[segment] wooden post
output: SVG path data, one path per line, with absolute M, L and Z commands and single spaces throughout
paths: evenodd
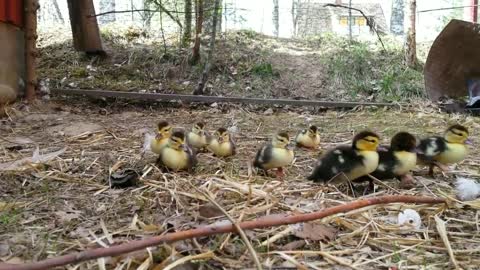
M 36 50 L 37 30 L 37 11 L 39 7 L 38 0 L 25 0 L 25 44 L 26 48 L 25 51 L 26 73 L 26 90 L 25 94 L 26 100 L 30 103 L 35 100 L 37 83 L 36 66 L 37 48 Z
M 478 21 L 478 0 L 471 0 L 472 9 L 471 10 L 472 21 L 473 23 L 477 23 Z
M 67 0 L 68 4 L 73 40 L 75 50 L 84 52 L 88 54 L 104 55 L 106 54 L 103 48 L 98 25 L 95 15 L 95 10 L 93 0 L 84 0 L 80 1 L 76 0 Z

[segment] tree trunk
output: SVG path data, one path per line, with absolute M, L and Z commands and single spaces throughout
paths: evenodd
M 196 24 L 195 43 L 193 49 L 192 57 L 190 61 L 191 65 L 196 65 L 200 59 L 200 36 L 202 31 L 203 19 L 203 12 L 204 8 L 203 4 L 203 0 L 196 0 Z
M 352 0 L 349 0 L 348 18 L 349 22 L 349 38 L 351 42 L 352 40 L 352 29 L 353 25 L 352 8 L 351 10 L 352 6 Z
M 213 59 L 213 55 L 215 47 L 216 33 L 217 26 L 219 15 L 220 1 L 222 0 L 215 0 L 214 9 L 213 15 L 212 30 L 209 48 L 208 57 L 206 61 L 205 67 L 203 71 L 201 79 L 197 87 L 193 93 L 195 95 L 203 95 L 205 86 L 208 80 L 208 77 Z
M 403 22 L 405 19 L 405 9 L 404 0 L 393 0 L 392 3 L 392 16 L 390 19 L 390 32 L 395 35 L 401 36 L 404 32 L 403 27 L 404 29 Z
M 293 29 L 292 33 L 293 37 L 295 37 L 297 36 L 297 32 L 298 14 L 298 0 L 292 0 L 292 6 L 291 10 L 292 20 Z
M 101 13 L 105 12 L 114 11 L 115 9 L 115 0 L 100 0 L 99 4 L 100 12 Z M 111 14 L 106 14 L 99 17 L 99 20 L 101 24 L 112 23 L 110 22 L 115 22 L 115 13 L 109 13 Z
M 192 0 L 185 0 L 185 5 L 184 10 L 185 14 L 184 15 L 184 23 L 182 43 L 182 47 L 188 47 L 190 43 L 191 39 L 192 21 Z
M 278 37 L 279 35 L 279 1 L 277 0 L 273 0 L 273 14 L 272 18 L 274 26 L 274 30 L 273 32 L 274 36 Z
M 26 94 L 25 96 L 28 102 L 32 102 L 35 101 L 37 84 L 36 65 L 37 51 L 36 47 L 37 33 L 37 11 L 39 7 L 38 0 L 26 0 L 25 3 L 25 44 L 26 48 L 25 52 L 26 70 Z
M 416 66 L 417 61 L 416 54 L 416 0 L 409 0 L 409 7 L 408 5 L 409 13 L 409 27 L 406 39 L 405 52 L 405 62 L 407 66 L 411 68 L 415 68 Z
M 106 54 L 102 46 L 102 44 L 96 17 L 89 15 L 95 14 L 95 8 L 94 10 L 93 0 L 85 0 L 81 1 L 75 0 L 67 0 L 68 4 L 74 46 L 75 50 L 84 52 L 88 54 L 104 55 Z

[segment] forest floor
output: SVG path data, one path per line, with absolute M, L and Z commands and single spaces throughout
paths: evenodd
M 385 51 L 375 42 L 350 42 L 344 38 L 332 36 L 319 37 L 308 40 L 278 39 L 247 31 L 221 33 L 216 44 L 215 54 L 209 82 L 206 88 L 207 94 L 223 96 L 232 96 L 266 98 L 284 98 L 350 101 L 410 101 L 425 97 L 421 67 L 417 70 L 404 68 L 402 49 L 398 42 L 384 37 L 386 45 Z M 174 39 L 149 38 L 148 34 L 137 29 L 128 29 L 122 32 L 103 29 L 102 34 L 105 47 L 109 56 L 105 59 L 88 57 L 73 50 L 71 38 L 65 32 L 51 30 L 40 35 L 39 44 L 39 74 L 46 88 L 73 88 L 162 93 L 192 94 L 202 73 L 204 62 L 194 66 L 188 65 L 191 49 L 179 49 Z M 419 44 L 419 57 L 426 53 Z M 203 61 L 207 53 L 202 51 Z
M 306 213 L 349 202 L 356 198 L 344 188 L 312 183 L 306 180 L 319 153 L 339 144 L 349 143 L 354 133 L 367 128 L 379 132 L 385 145 L 396 131 L 406 130 L 420 137 L 442 133 L 450 123 L 462 123 L 472 131 L 472 140 L 477 147 L 480 141 L 476 133 L 480 128 L 480 120 L 472 116 L 440 114 L 436 107 L 420 106 L 398 109 L 359 109 L 352 111 L 314 111 L 307 108 L 295 111 L 280 109 L 262 111 L 248 106 L 176 107 L 153 104 L 138 106 L 109 100 L 93 102 L 57 99 L 38 107 L 16 106 L 9 108 L 9 117 L 1 122 L 0 161 L 0 260 L 15 263 L 39 260 L 99 246 L 106 246 L 225 221 L 225 217 L 205 199 L 201 192 L 210 192 L 215 200 L 235 219 L 250 220 L 266 215 L 284 213 Z M 373 206 L 314 222 L 312 226 L 294 225 L 245 231 L 265 268 L 284 267 L 305 269 L 453 269 L 453 259 L 462 269 L 473 269 L 480 265 L 480 237 L 478 233 L 480 201 L 460 202 L 455 199 L 454 182 L 456 176 L 479 178 L 480 149 L 473 147 L 469 156 L 444 176 L 437 171 L 436 178 L 428 178 L 420 168 L 415 174 L 416 186 L 407 190 L 401 189 L 397 181 L 387 181 L 376 185 L 375 191 L 369 195 L 356 194 L 357 199 L 390 194 L 422 195 L 449 198 L 449 205 L 424 205 L 394 204 Z M 251 269 L 255 266 L 240 237 L 226 234 L 162 245 L 130 254 L 86 262 L 64 269 L 161 269 L 182 257 L 198 254 L 205 256 L 202 260 L 190 261 L 177 269 Z M 189 130 L 195 121 L 205 121 L 209 130 L 224 126 L 233 131 L 239 154 L 229 159 L 219 159 L 205 153 L 199 154 L 199 166 L 193 175 L 181 173 L 163 173 L 154 165 L 155 157 L 152 153 L 141 154 L 145 132 L 152 131 L 160 118 Z M 257 149 L 282 127 L 292 135 L 309 124 L 317 124 L 320 128 L 322 142 L 320 150 L 314 152 L 298 150 L 294 165 L 288 167 L 285 181 L 255 174 L 249 166 Z M 124 189 L 110 189 L 108 181 L 109 174 L 125 168 L 133 168 L 143 173 L 138 186 Z M 416 209 L 421 215 L 420 229 L 405 228 L 397 225 L 397 214 L 406 209 Z M 434 215 L 446 222 L 446 229 L 452 255 L 441 237 Z M 41 163 L 29 163 L 36 147 L 40 149 Z

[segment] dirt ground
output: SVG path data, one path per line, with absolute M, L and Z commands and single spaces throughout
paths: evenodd
M 12 107 L 0 126 L 0 178 L 0 260 L 8 262 L 34 261 L 100 246 L 105 246 L 224 221 L 224 217 L 200 193 L 209 191 L 216 201 L 235 219 L 251 220 L 268 214 L 310 212 L 351 201 L 355 198 L 343 188 L 315 184 L 306 180 L 319 153 L 337 145 L 350 142 L 353 134 L 364 129 L 371 129 L 381 134 L 384 144 L 398 131 L 408 131 L 420 137 L 442 133 L 449 124 L 462 123 L 470 129 L 474 145 L 468 158 L 444 176 L 437 172 L 435 179 L 424 177 L 421 168 L 415 173 L 416 187 L 403 191 L 395 180 L 376 184 L 376 191 L 363 197 L 391 194 L 421 195 L 450 198 L 449 207 L 442 206 L 393 204 L 370 207 L 325 219 L 312 230 L 296 225 L 248 231 L 247 235 L 265 268 L 274 267 L 292 267 L 301 269 L 453 269 L 453 260 L 464 269 L 475 269 L 480 263 L 479 200 L 463 203 L 455 200 L 453 185 L 456 175 L 479 179 L 479 118 L 469 116 L 440 114 L 437 108 L 431 106 L 385 110 L 361 108 L 351 111 L 315 111 L 310 108 L 292 111 L 279 108 L 272 110 L 260 110 L 247 106 L 216 106 L 192 108 L 180 105 L 175 107 L 156 104 L 136 106 L 120 102 L 111 103 L 64 100 L 56 100 L 39 107 Z M 155 156 L 151 153 L 141 154 L 145 132 L 154 131 L 155 125 L 162 118 L 179 127 L 190 129 L 194 122 L 205 121 L 209 130 L 224 126 L 233 131 L 238 150 L 236 157 L 222 160 L 205 153 L 198 154 L 199 166 L 193 175 L 182 173 L 163 173 L 154 166 Z M 219 235 L 160 246 L 126 255 L 87 262 L 66 269 L 160 269 L 182 257 L 198 254 L 207 254 L 204 259 L 189 262 L 174 269 L 236 269 L 255 268 L 252 259 L 238 235 Z M 259 146 L 281 128 L 292 135 L 309 124 L 317 124 L 321 130 L 322 150 L 317 152 L 297 150 L 295 164 L 287 168 L 287 175 L 284 181 L 254 174 L 249 166 Z M 125 189 L 110 189 L 108 181 L 109 172 L 131 167 L 143 172 L 139 186 Z M 421 229 L 402 228 L 397 225 L 397 215 L 405 209 L 416 209 L 421 215 Z M 63 150 L 59 156 L 39 164 L 25 163 L 14 169 L 7 169 L 7 163 L 30 157 L 38 145 L 40 155 Z M 439 233 L 434 215 L 445 221 L 452 257 Z

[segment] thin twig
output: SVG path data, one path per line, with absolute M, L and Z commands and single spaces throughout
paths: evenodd
M 21 264 L 10 264 L 6 263 L 0 264 L 0 270 L 42 270 L 77 263 L 102 257 L 115 256 L 135 251 L 165 243 L 169 243 L 189 239 L 214 235 L 238 231 L 233 224 L 228 224 L 224 225 L 212 225 L 184 231 L 180 231 L 163 235 L 140 240 L 131 241 L 126 243 L 106 248 L 96 248 L 51 258 L 36 262 Z M 316 212 L 301 214 L 295 214 L 273 215 L 254 220 L 241 222 L 237 225 L 244 230 L 248 230 L 307 222 L 323 218 L 340 213 L 345 213 L 357 209 L 373 205 L 395 203 L 414 203 L 435 204 L 446 203 L 446 199 L 428 197 L 404 195 L 394 195 L 392 196 L 382 196 L 374 198 L 362 199 L 328 208 Z
M 247 247 L 248 250 L 253 258 L 254 261 L 258 270 L 262 270 L 263 269 L 260 261 L 255 251 L 248 238 L 243 230 L 228 212 L 219 204 L 212 198 L 208 192 L 202 192 L 196 188 L 194 189 L 196 189 L 200 192 L 213 204 L 225 215 L 236 229 L 239 234 Z

